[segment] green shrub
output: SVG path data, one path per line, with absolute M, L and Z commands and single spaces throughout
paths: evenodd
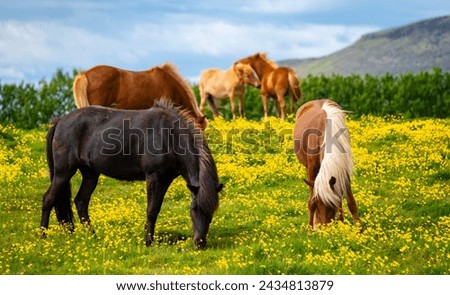
M 39 81 L 37 85 L 23 82 L 17 85 L 13 84 L 8 84 L 0 85 L 0 123 L 7 124 L 14 124 L 16 127 L 28 129 L 36 128 L 41 124 L 47 123 L 53 118 L 67 113 L 75 108 L 72 91 L 73 77 L 77 74 L 74 70 L 72 75 L 65 73 L 59 68 L 49 82 L 45 80 Z
M 440 68 L 436 68 L 431 72 L 423 72 L 416 74 L 409 73 L 398 76 L 387 74 L 380 76 L 365 75 L 364 77 L 356 75 L 344 76 L 340 75 L 324 76 L 313 76 L 301 77 L 301 84 L 303 96 L 302 100 L 296 104 L 296 109 L 304 102 L 319 98 L 330 98 L 337 102 L 354 117 L 370 114 L 381 116 L 394 115 L 402 115 L 407 118 L 431 117 L 442 118 L 450 117 L 450 73 L 443 73 Z M 19 84 L 0 84 L 0 124 L 13 124 L 20 128 L 31 129 L 48 122 L 54 117 L 62 115 L 75 109 L 72 91 L 72 82 L 77 73 L 74 69 L 71 74 L 65 72 L 59 68 L 49 82 L 42 80 L 36 85 L 23 82 Z M 259 89 L 247 87 L 245 98 L 245 118 L 258 121 L 263 115 Z M 220 100 L 221 113 L 227 119 L 231 118 L 229 99 Z M 209 118 L 213 117 L 209 107 L 205 107 L 205 115 Z M 274 100 L 270 99 L 269 104 L 270 114 L 274 114 L 273 108 Z M 194 84 L 193 88 L 199 102 L 198 86 Z M 291 102 L 287 101 L 287 106 Z

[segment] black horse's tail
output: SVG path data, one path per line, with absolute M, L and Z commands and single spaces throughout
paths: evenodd
M 49 130 L 47 134 L 46 141 L 47 162 L 49 167 L 50 175 L 50 179 L 52 182 L 54 175 L 54 166 L 53 151 L 53 147 L 52 145 L 54 136 L 56 129 L 57 124 L 59 120 L 59 118 L 54 118 L 51 123 L 54 125 L 49 129 Z
M 71 201 L 71 192 L 70 183 L 68 180 L 64 185 L 57 190 L 58 192 L 56 196 L 54 196 L 55 200 L 54 205 L 56 214 L 58 221 L 62 224 L 67 224 L 65 223 L 73 224 L 73 213 Z M 54 136 L 58 123 L 60 119 L 56 118 L 51 122 L 53 125 L 50 129 L 47 135 L 47 144 L 46 148 L 47 154 L 47 162 L 49 167 L 50 175 L 50 179 L 52 183 L 53 181 L 55 171 L 54 166 L 53 141 Z

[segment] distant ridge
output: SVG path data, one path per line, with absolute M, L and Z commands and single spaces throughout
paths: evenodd
M 435 67 L 440 67 L 445 72 L 450 72 L 450 16 L 442 16 L 417 22 L 407 25 L 364 35 L 352 45 L 325 57 L 304 59 L 292 59 L 277 62 L 281 66 L 291 66 L 301 78 L 309 74 L 318 75 L 323 74 L 327 75 L 334 74 L 349 75 L 353 73 L 361 75 L 369 74 L 374 75 L 382 75 L 386 73 L 397 75 L 409 72 L 415 73 L 423 71 L 430 71 Z

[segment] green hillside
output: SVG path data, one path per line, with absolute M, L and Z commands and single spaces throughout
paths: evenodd
M 423 71 L 429 71 L 436 67 L 442 68 L 444 72 L 450 71 L 450 16 L 444 16 L 418 22 L 404 26 L 381 31 L 365 35 L 351 46 L 325 57 L 306 59 L 296 59 L 280 61 L 278 65 L 285 65 L 293 67 L 299 76 L 304 77 L 309 74 L 316 75 L 324 74 L 329 75 L 334 73 L 344 75 L 356 74 L 363 75 L 367 74 L 378 75 L 389 73 L 396 75 L 409 72 L 416 73 Z

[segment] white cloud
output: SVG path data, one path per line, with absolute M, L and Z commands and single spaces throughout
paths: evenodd
M 15 22 L 5 22 L 0 25 L 0 55 L 2 62 L 9 61 L 7 62 L 15 63 L 26 62 L 30 60 L 43 59 L 47 59 L 49 56 L 47 45 L 45 39 L 46 37 L 44 32 L 31 24 L 22 24 Z
M 86 9 L 93 10 L 104 10 L 116 7 L 115 2 L 107 1 L 100 1 L 78 0 L 40 0 L 38 4 L 35 0 L 23 0 L 19 1 L 3 1 L 2 6 L 7 9 L 30 9 L 32 10 L 38 8 L 49 9 L 82 10 Z
M 231 55 L 238 55 L 244 53 L 260 51 L 270 51 L 279 58 L 300 57 L 315 57 L 330 53 L 351 44 L 363 34 L 377 29 L 373 27 L 363 26 L 324 25 L 306 24 L 287 27 L 266 24 L 244 25 L 233 24 L 220 21 L 202 22 L 159 27 L 153 24 L 148 25 L 144 24 L 135 26 L 132 33 L 132 43 L 143 42 L 148 44 L 148 50 L 157 52 L 168 51 L 180 53 L 203 54 L 212 56 Z
M 119 61 L 124 63 L 136 60 L 134 56 L 130 57 L 128 52 L 124 50 L 124 44 L 115 38 L 106 36 L 83 29 L 50 22 L 31 22 L 27 23 L 17 22 L 2 22 L 0 28 L 0 80 L 6 81 L 31 75 L 38 75 L 37 80 L 52 73 L 38 73 L 41 71 L 50 69 L 53 73 L 59 67 L 77 68 L 91 66 L 97 63 Z
M 277 1 L 271 0 L 257 0 L 253 1 L 248 1 L 252 3 L 245 3 L 242 7 L 241 5 L 241 10 L 248 12 L 257 13 L 275 14 L 276 13 L 298 13 L 332 9 L 333 8 L 341 5 L 346 2 L 335 0 L 281 0 Z
M 25 74 L 21 71 L 13 66 L 3 67 L 0 66 L 0 82 L 4 82 L 1 79 L 1 77 L 7 77 L 8 79 L 19 80 L 24 80 L 25 78 Z
M 267 51 L 270 58 L 276 60 L 288 58 L 316 57 L 331 53 L 350 44 L 363 34 L 377 29 L 372 27 L 333 25 L 299 24 L 292 26 L 281 26 L 261 23 L 250 25 L 233 23 L 217 20 L 207 19 L 207 20 L 177 23 L 175 22 L 158 24 L 148 23 L 138 24 L 106 34 L 52 22 L 0 22 L 0 81 L 24 77 L 36 72 L 41 78 L 45 75 L 38 73 L 44 69 L 51 70 L 47 77 L 58 67 L 75 68 L 86 68 L 103 63 L 132 68 L 148 68 L 151 61 L 161 62 L 184 59 L 187 64 L 192 56 L 200 56 L 207 61 L 209 56 L 213 60 L 239 58 L 260 51 Z M 184 66 L 192 72 L 186 74 L 192 76 L 204 69 L 204 65 L 197 63 Z

